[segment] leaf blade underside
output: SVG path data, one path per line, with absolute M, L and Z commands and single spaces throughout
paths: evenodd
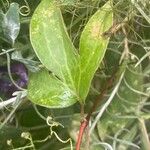
M 51 74 L 49 74 L 48 70 L 44 69 L 39 70 L 41 71 L 35 73 L 31 73 L 29 77 L 28 92 L 28 98 L 33 102 L 37 104 L 45 107 L 56 108 L 61 108 L 69 106 L 74 104 L 77 100 L 75 93 L 74 93 L 64 84 L 60 80 L 56 80 L 56 77 Z

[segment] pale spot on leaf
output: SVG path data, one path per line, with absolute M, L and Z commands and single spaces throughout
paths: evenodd
M 47 18 L 48 17 L 49 18 L 53 15 L 54 11 L 53 9 L 48 10 L 44 10 L 44 8 L 42 12 L 40 12 L 44 15 L 42 16 Z
M 91 34 L 93 38 L 99 38 L 100 36 L 100 26 L 99 22 L 93 22 L 91 30 Z

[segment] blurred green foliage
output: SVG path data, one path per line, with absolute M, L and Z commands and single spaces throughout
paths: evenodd
M 138 1 L 134 0 L 114 0 L 112 5 L 114 16 L 114 26 L 120 24 L 125 20 L 125 25 L 116 32 L 111 34 L 110 41 L 105 56 L 101 65 L 97 70 L 93 79 L 89 93 L 85 105 L 85 113 L 88 113 L 94 102 L 97 96 L 100 92 L 108 79 L 117 68 L 122 68 L 122 62 L 126 61 L 126 64 L 123 68 L 125 73 L 119 89 L 112 101 L 98 122 L 96 127 L 91 136 L 91 141 L 90 148 L 93 150 L 103 150 L 106 146 L 109 150 L 111 145 L 116 150 L 124 149 L 127 150 L 141 149 L 148 150 L 149 143 L 147 139 L 150 131 L 149 124 L 149 120 L 150 114 L 149 110 L 150 80 L 150 64 L 149 60 L 150 40 L 150 35 L 149 12 L 150 4 L 149 0 Z M 75 145 L 77 133 L 80 123 L 80 108 L 79 104 L 76 104 L 67 108 L 51 109 L 38 106 L 35 107 L 27 98 L 24 98 L 14 113 L 10 114 L 14 109 L 15 105 L 9 105 L 1 109 L 0 114 L 1 125 L 5 120 L 6 122 L 0 130 L 0 149 L 4 150 L 27 146 L 32 146 L 27 149 L 38 149 L 43 150 L 52 149 L 57 150 L 65 147 L 70 149 L 69 143 L 65 144 L 58 142 L 58 139 L 54 136 L 45 141 L 42 141 L 44 139 L 50 135 L 50 128 L 46 122 L 46 118 L 51 115 L 55 122 L 63 123 L 64 129 L 60 126 L 54 128 L 55 132 L 64 140 L 68 139 L 70 135 L 73 140 L 73 145 Z M 29 25 L 33 12 L 40 2 L 40 0 L 33 0 L 27 1 L 13 0 L 9 1 L 1 0 L 0 5 L 1 10 L 0 15 L 0 67 L 7 67 L 8 63 L 7 58 L 2 49 L 5 49 L 9 54 L 11 58 L 10 65 L 17 63 L 23 63 L 29 71 L 35 73 L 43 67 L 33 51 L 29 37 Z M 101 7 L 107 2 L 104 0 L 74 0 L 70 1 L 64 0 L 60 0 L 61 4 L 61 10 L 68 33 L 78 52 L 79 49 L 79 42 L 81 34 L 90 17 Z M 91 123 L 95 120 L 95 117 L 104 105 L 118 81 L 118 77 L 116 76 L 113 87 L 109 89 L 97 110 L 92 116 Z M 21 137 L 22 132 L 28 132 L 31 134 L 34 147 L 30 141 Z M 10 20 L 16 24 L 18 30 L 14 30 L 9 26 L 8 22 L 3 22 L 4 18 Z M 83 139 L 83 150 L 85 145 L 86 140 Z M 7 117 L 12 114 L 8 121 L 6 121 Z M 7 100 L 7 97 L 3 97 L 3 101 Z M 2 97 L 4 93 L 0 93 L 0 97 Z M 18 23 L 18 13 L 20 14 Z M 40 140 L 41 142 L 36 142 L 36 140 Z M 1 78 L 1 70 L 0 71 L 0 80 Z M 8 13 L 11 9 L 12 13 Z M 144 123 L 140 121 L 142 119 Z

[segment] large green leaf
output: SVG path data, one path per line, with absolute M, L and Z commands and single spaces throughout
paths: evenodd
M 77 65 L 77 54 L 67 33 L 66 30 L 62 17 L 59 6 L 59 4 L 54 0 L 48 1 L 50 0 L 43 0 L 39 5 L 35 11 L 33 17 L 32 15 L 30 30 L 30 36 L 32 45 L 37 55 L 40 60 L 44 65 L 44 66 L 52 72 L 59 78 L 64 82 L 66 82 L 70 87 L 75 89 L 74 84 L 74 73 L 76 69 Z
M 29 79 L 28 94 L 28 98 L 34 102 L 34 103 L 47 107 L 56 108 L 60 108 L 69 106 L 75 103 L 77 100 L 75 93 L 72 92 L 68 86 L 59 80 L 55 79 L 57 78 L 51 74 L 46 70 L 40 70 L 39 72 L 31 73 L 29 77 L 30 81 Z
M 93 15 L 85 27 L 82 33 L 80 40 L 80 70 L 79 81 L 77 84 L 79 95 L 83 103 L 88 93 L 91 83 L 92 77 L 93 79 L 94 74 L 103 58 L 109 41 L 109 37 L 104 37 L 103 34 L 106 31 L 112 26 L 113 20 L 113 13 L 111 8 L 110 1 L 108 1 L 104 6 Z

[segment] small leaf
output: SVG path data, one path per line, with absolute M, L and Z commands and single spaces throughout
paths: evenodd
M 99 66 L 103 58 L 109 41 L 109 37 L 104 37 L 102 34 L 106 31 L 112 26 L 113 20 L 113 13 L 111 8 L 110 1 L 109 1 L 93 15 L 85 27 L 82 33 L 80 41 L 80 58 L 81 56 L 80 64 L 80 68 L 81 72 L 80 73 L 78 85 L 77 84 L 78 88 L 79 95 L 83 103 L 88 93 L 90 87 L 91 81 L 93 77 L 95 72 Z
M 0 27 L 1 27 L 0 31 L 4 37 L 9 43 L 14 44 L 15 41 L 18 35 L 20 30 L 19 9 L 19 5 L 17 3 L 14 3 L 10 4 L 10 7 L 6 14 L 3 14 L 1 11 L 0 15 L 1 13 L 0 17 L 1 15 L 0 19 L 1 21 L 0 25 L 1 23 Z
M 21 51 L 14 51 L 11 55 L 11 59 L 14 60 L 18 61 L 22 63 L 26 66 L 29 71 L 34 72 L 35 72 L 40 70 L 40 66 L 39 68 L 40 65 L 40 62 L 39 61 L 35 61 L 34 62 L 33 57 L 31 57 L 23 58 Z
M 49 76 L 49 72 L 47 70 L 43 70 L 41 69 L 40 71 L 35 73 L 31 73 L 29 77 L 28 94 L 28 98 L 33 102 L 39 105 L 52 108 L 60 108 L 69 106 L 73 104 L 77 101 L 77 99 L 74 93 L 69 89 L 67 85 L 66 85 L 62 82 L 61 81 L 56 79 L 56 77 L 51 74 Z
M 77 55 L 75 51 L 75 49 L 67 33 L 62 17 L 58 3 L 54 0 L 48 1 L 50 0 L 43 0 L 37 8 L 34 13 L 31 20 L 30 33 L 31 42 L 35 52 L 40 60 L 47 69 L 51 71 L 59 78 L 64 82 L 66 82 L 70 87 L 75 89 L 74 82 L 74 73 L 78 64 L 77 59 Z

